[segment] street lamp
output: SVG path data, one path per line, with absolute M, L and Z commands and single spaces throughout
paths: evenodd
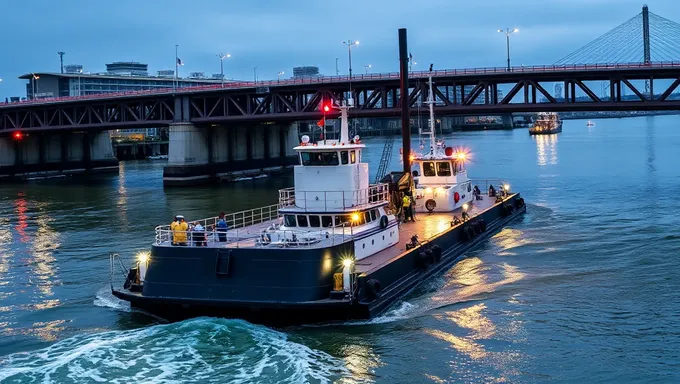
M 504 33 L 506 36 L 507 57 L 507 70 L 511 72 L 510 57 L 510 35 L 513 33 L 518 33 L 519 29 L 516 28 L 512 29 L 506 28 L 505 30 L 501 29 L 498 30 L 499 33 Z
M 278 77 L 277 82 L 280 82 L 280 76 L 284 74 L 284 71 L 280 71 L 279 73 L 278 71 Z
M 353 41 L 349 40 L 342 42 L 348 47 L 349 67 L 349 74 L 350 80 L 352 77 L 352 59 L 351 52 L 352 46 L 357 45 L 359 45 L 359 41 Z
M 253 69 L 254 73 L 254 82 L 257 83 L 257 71 L 258 67 L 256 65 Z
M 32 73 L 31 83 L 32 85 L 33 100 L 37 99 L 36 98 L 36 94 L 38 87 L 37 81 L 40 77 L 34 73 Z
M 232 56 L 229 54 L 218 53 L 217 56 L 220 60 L 220 71 L 221 77 L 222 87 L 224 87 L 224 76 L 223 65 L 223 61 L 225 58 L 229 58 Z
M 339 58 L 336 58 L 336 76 L 339 76 L 339 71 L 338 62 Z
M 368 64 L 364 65 L 366 73 L 367 75 L 368 73 L 368 69 L 371 68 L 371 64 Z

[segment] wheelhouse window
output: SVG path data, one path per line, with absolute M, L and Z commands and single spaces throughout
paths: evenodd
M 345 165 L 348 164 L 348 152 L 346 151 L 342 151 L 340 152 L 341 164 Z
M 298 226 L 301 227 L 307 227 L 308 225 L 307 215 L 297 215 Z
M 323 215 L 325 216 L 321 216 L 321 226 L 324 227 L 332 227 L 333 225 L 333 216 Z
M 301 162 L 302 166 L 330 166 L 339 165 L 338 153 L 335 151 L 332 152 L 300 152 Z
M 320 217 L 316 215 L 310 215 L 309 218 L 309 226 L 312 227 L 320 227 Z
M 424 162 L 422 163 L 423 171 L 423 175 L 427 177 L 436 176 L 435 167 L 434 162 Z
M 284 223 L 286 227 L 296 227 L 296 219 L 295 215 L 284 215 Z
M 350 150 L 350 163 L 352 164 L 356 163 L 356 153 L 353 149 L 351 152 Z
M 364 221 L 367 223 L 371 221 L 371 217 L 369 211 L 364 211 L 366 212 L 363 212 L 364 217 Z
M 373 221 L 377 219 L 379 215 L 377 210 L 375 209 L 374 209 L 370 211 L 371 217 L 371 218 Z
M 450 162 L 446 161 L 447 162 L 437 162 L 437 175 L 440 176 L 451 176 L 451 167 Z

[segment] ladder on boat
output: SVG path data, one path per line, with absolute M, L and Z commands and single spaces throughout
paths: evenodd
M 392 150 L 394 141 L 392 137 L 388 137 L 385 143 L 382 154 L 380 162 L 375 178 L 375 183 L 377 184 L 384 177 L 387 172 L 391 158 Z

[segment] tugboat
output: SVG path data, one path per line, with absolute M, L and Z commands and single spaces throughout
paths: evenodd
M 455 190 L 461 196 L 452 205 L 439 200 L 433 210 L 419 216 L 414 223 L 402 223 L 394 214 L 403 194 L 419 193 L 412 176 L 408 149 L 404 153 L 404 172 L 392 172 L 375 185 L 368 184 L 368 164 L 362 162 L 363 145 L 357 136 L 349 140 L 348 109 L 353 103 L 350 98 L 339 105 L 341 124 L 340 140 L 323 140 L 313 144 L 307 136 L 295 147 L 299 162 L 294 169 L 294 187 L 280 190 L 278 204 L 218 217 L 193 221 L 196 225 L 189 229 L 180 217 L 180 224 L 157 226 L 150 252 L 141 253 L 128 270 L 117 253 L 110 256 L 111 289 L 114 296 L 130 302 L 131 306 L 170 320 L 201 316 L 235 317 L 272 325 L 285 325 L 372 318 L 385 312 L 392 304 L 421 283 L 444 272 L 469 250 L 487 239 L 526 211 L 524 199 L 503 180 L 470 181 L 457 170 L 456 179 L 444 177 L 436 183 L 419 176 L 419 185 L 446 189 L 447 201 Z M 400 30 L 400 48 L 402 96 L 407 88 L 407 63 L 405 30 Z M 419 170 L 427 162 L 451 161 L 451 167 L 462 162 L 456 160 L 452 150 L 443 147 L 444 156 L 431 152 L 428 159 L 423 155 Z M 488 188 L 489 193 L 471 200 L 466 192 L 470 183 Z M 405 150 L 411 146 L 407 125 L 402 139 Z M 408 120 L 408 103 L 402 103 L 402 120 Z M 117 277 L 115 272 L 120 265 L 124 275 Z
M 553 134 L 562 132 L 562 121 L 557 113 L 551 112 L 540 112 L 534 124 L 529 130 L 529 135 L 549 134 Z
M 420 155 L 410 156 L 413 169 L 415 204 L 415 212 L 451 212 L 471 202 L 473 197 L 471 183 L 467 176 L 465 165 L 467 154 L 463 149 L 455 150 L 451 147 L 444 147 L 444 140 L 436 140 L 434 112 L 433 85 L 431 74 L 429 80 L 429 95 L 427 103 L 429 107 L 430 122 L 428 131 L 420 133 L 429 136 L 429 151 Z

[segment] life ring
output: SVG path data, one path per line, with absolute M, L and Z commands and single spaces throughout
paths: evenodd
M 455 192 L 454 195 L 454 202 L 457 203 L 459 202 L 460 198 L 460 194 L 457 192 Z
M 429 199 L 425 202 L 425 206 L 428 211 L 431 212 L 436 208 L 436 204 L 435 200 L 431 199 Z
M 371 279 L 366 282 L 366 289 L 367 297 L 370 299 L 375 299 L 379 297 L 381 293 L 381 286 L 379 280 L 375 279 Z
M 386 216 L 381 216 L 380 221 L 380 228 L 385 229 L 388 225 L 388 217 Z

